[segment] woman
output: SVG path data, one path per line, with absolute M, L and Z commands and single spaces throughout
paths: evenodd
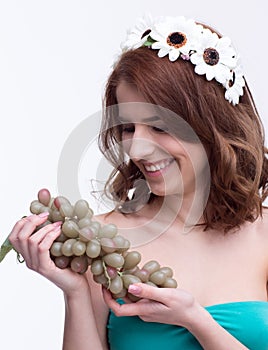
M 103 223 L 113 222 L 131 241 L 133 246 L 138 246 L 144 262 L 154 258 L 164 265 L 171 266 L 179 285 L 177 289 L 157 288 L 143 284 L 130 285 L 129 292 L 142 299 L 135 303 L 125 300 L 114 300 L 109 293 L 94 282 L 90 273 L 81 276 L 70 271 L 58 269 L 49 258 L 49 248 L 60 232 L 59 225 L 48 225 L 31 235 L 35 228 L 46 220 L 46 214 L 34 215 L 21 220 L 16 224 L 10 236 L 11 244 L 23 255 L 28 267 L 42 274 L 63 290 L 66 304 L 66 317 L 63 350 L 75 349 L 181 349 L 268 349 L 268 309 L 267 296 L 268 258 L 267 211 L 262 204 L 267 195 L 268 170 L 262 125 L 242 73 L 238 57 L 228 38 L 221 38 L 207 28 L 182 17 L 174 18 L 167 17 L 139 23 L 129 35 L 123 46 L 123 53 L 116 63 L 107 84 L 105 98 L 105 116 L 100 136 L 101 150 L 116 168 L 105 188 L 117 204 L 114 211 L 96 218 Z

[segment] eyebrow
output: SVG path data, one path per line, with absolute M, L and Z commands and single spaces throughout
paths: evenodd
M 144 122 L 146 123 L 151 122 L 158 121 L 162 120 L 157 116 L 153 116 L 151 117 L 145 118 L 140 122 Z M 119 121 L 123 122 L 124 123 L 133 123 L 133 120 L 130 120 L 121 116 L 118 116 Z

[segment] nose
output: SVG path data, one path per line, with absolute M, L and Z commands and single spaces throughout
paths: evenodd
M 142 159 L 148 160 L 152 154 L 153 154 L 156 149 L 157 145 L 151 136 L 147 131 L 146 126 L 142 125 L 140 129 L 138 126 L 135 126 L 135 131 L 132 136 L 128 141 L 129 143 L 128 148 L 128 152 L 127 152 L 130 158 L 135 161 L 138 161 Z

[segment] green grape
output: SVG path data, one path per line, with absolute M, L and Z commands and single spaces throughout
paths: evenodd
M 70 266 L 72 270 L 73 271 L 81 274 L 85 273 L 88 267 L 88 265 L 87 260 L 85 256 L 78 256 L 73 258 L 72 258 Z
M 62 256 L 62 249 L 61 251 L 63 244 L 62 242 L 53 242 L 53 243 L 50 249 L 50 252 L 52 256 L 57 257 Z
M 89 206 L 87 201 L 82 199 L 81 199 L 77 201 L 74 206 L 74 215 L 76 215 L 78 219 L 82 219 L 83 218 L 88 214 L 89 210 Z
M 130 241 L 126 239 L 125 238 L 124 246 L 119 249 L 122 253 L 123 252 L 127 251 L 130 247 Z
M 127 295 L 127 291 L 126 288 L 123 287 L 121 291 L 118 293 L 112 293 L 112 296 L 114 299 L 123 298 Z
M 91 221 L 91 225 L 90 223 L 89 227 L 92 231 L 93 232 L 95 237 L 97 237 L 99 232 L 99 227 L 96 223 L 95 221 Z
M 122 275 L 122 277 L 123 283 L 125 288 L 128 289 L 130 285 L 136 283 L 140 283 L 141 281 L 137 276 L 131 275 L 127 274 L 129 275 Z
M 55 239 L 55 242 L 65 242 L 68 238 L 62 231 L 59 236 Z
M 100 275 L 93 275 L 93 280 L 97 283 L 98 283 L 102 285 L 106 288 L 108 288 L 109 284 L 109 282 L 106 276 L 104 275 L 106 274 L 102 274 Z
M 67 237 L 72 238 L 77 238 L 79 235 L 79 228 L 77 224 L 72 220 L 67 220 L 63 223 L 62 228 L 62 230 Z
M 174 279 L 169 277 L 165 279 L 167 280 L 163 283 L 162 287 L 167 288 L 177 288 L 177 281 Z
M 142 269 L 148 271 L 150 275 L 151 274 L 156 271 L 160 269 L 160 266 L 158 262 L 154 260 L 150 260 L 152 261 L 149 261 L 144 265 Z
M 100 240 L 100 243 L 103 251 L 107 253 L 110 253 L 115 252 L 116 248 L 114 242 L 111 238 L 102 237 Z
M 114 242 L 116 247 L 117 247 L 117 251 L 122 253 L 123 252 L 127 251 L 130 247 L 130 243 L 129 240 L 125 239 L 123 236 L 117 235 L 119 236 L 115 236 L 113 239 Z
M 158 286 L 152 282 L 150 281 L 148 281 L 144 283 L 153 287 L 156 287 L 157 289 Z
M 55 257 L 54 261 L 55 265 L 61 269 L 64 269 L 68 267 L 71 259 L 72 258 L 68 257 L 61 255 L 63 256 Z
M 42 205 L 42 206 L 41 208 L 40 206 L 39 213 L 48 212 L 50 217 L 51 213 L 51 209 L 49 207 Z
M 47 220 L 42 224 L 37 226 L 34 232 L 36 232 L 42 228 L 49 224 L 51 224 L 51 221 Z
M 122 273 L 127 274 L 135 275 L 135 273 L 139 270 L 140 270 L 138 266 L 134 266 L 133 268 L 129 269 L 125 269 L 123 265 L 122 272 Z
M 139 252 L 135 251 L 130 251 L 132 252 L 127 253 L 124 257 L 125 260 L 123 268 L 127 270 L 133 268 L 140 263 L 141 259 L 141 254 Z
M 57 207 L 53 206 L 54 202 L 54 197 L 51 197 L 49 202 L 48 207 L 49 207 L 53 210 L 57 209 L 55 208 Z
M 75 256 L 80 256 L 84 255 L 84 254 L 86 251 L 86 244 L 83 242 L 78 240 L 78 241 L 75 242 L 72 246 L 72 251 Z
M 92 264 L 93 259 L 89 257 L 86 255 L 84 256 L 87 258 L 88 266 Z
M 92 239 L 87 243 L 86 252 L 87 256 L 91 258 L 97 258 L 99 255 L 101 251 L 101 247 L 100 242 L 96 239 Z
M 37 214 L 37 215 L 41 213 L 41 211 L 40 211 L 43 206 L 43 204 L 42 204 L 37 200 L 35 200 L 31 202 L 30 206 L 30 210 L 32 214 Z
M 91 222 L 91 219 L 89 217 L 85 217 L 81 219 L 78 221 L 78 225 L 80 229 L 81 228 L 82 230 L 82 228 L 90 226 Z
M 95 235 L 93 231 L 88 227 L 85 227 L 79 230 L 79 239 L 82 241 L 87 243 L 88 242 L 92 239 L 95 238 Z
M 51 209 L 51 218 L 53 222 L 62 221 L 64 221 L 64 217 L 63 217 L 58 209 L 52 210 L 52 207 Z
M 125 247 L 125 238 L 122 236 L 120 235 L 118 235 L 114 237 L 113 240 L 114 243 L 117 249 L 120 249 Z
M 138 269 L 132 273 L 139 278 L 143 283 L 148 281 L 149 279 L 149 272 L 147 270 L 141 269 Z
M 99 237 L 102 237 L 111 238 L 115 237 L 117 233 L 117 229 L 116 225 L 112 224 L 107 224 L 103 226 L 100 229 L 99 233 Z
M 126 296 L 127 298 L 133 302 L 137 302 L 137 301 L 141 300 L 141 298 L 132 294 L 128 292 Z
M 150 273 L 149 280 L 152 282 L 157 285 L 163 285 L 165 282 L 167 277 L 166 277 L 165 273 L 160 271 L 159 269 L 158 271 L 156 271 L 151 274 Z
M 86 216 L 90 218 L 92 218 L 94 214 L 93 210 L 92 210 L 90 207 Z
M 100 275 L 104 273 L 104 269 L 102 260 L 100 259 L 96 259 L 98 260 L 94 260 L 91 265 L 91 271 L 93 274 L 94 275 Z
M 63 217 L 67 217 L 71 218 L 73 215 L 73 208 L 71 204 L 67 203 L 63 203 L 63 205 L 62 203 L 59 209 L 60 213 Z
M 123 283 L 122 278 L 118 275 L 110 281 L 109 289 L 111 293 L 116 294 L 120 293 L 123 289 Z
M 119 268 L 121 268 L 124 264 L 124 260 L 123 256 L 117 253 L 112 253 L 105 255 L 103 258 L 104 262 L 108 265 L 112 267 Z
M 166 276 L 167 277 L 171 277 L 173 276 L 173 272 L 171 268 L 169 267 L 161 267 L 159 271 L 164 272 Z
M 101 224 L 99 222 L 95 221 L 91 221 L 90 228 L 98 234 L 99 230 L 100 230 Z
M 66 256 L 72 256 L 73 254 L 73 252 L 72 247 L 75 242 L 77 242 L 77 240 L 73 238 L 70 238 L 64 242 L 62 246 L 62 254 Z

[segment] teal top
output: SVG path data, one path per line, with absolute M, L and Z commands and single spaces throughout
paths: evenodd
M 194 336 L 186 329 L 182 327 L 166 324 L 144 322 L 138 316 L 127 317 L 116 317 L 113 312 L 110 312 L 107 327 L 108 342 L 111 350 L 194 350 L 203 349 Z M 219 324 L 248 348 L 251 350 L 268 350 L 268 302 L 260 301 L 245 301 L 239 302 L 224 303 L 206 307 L 205 308 Z

